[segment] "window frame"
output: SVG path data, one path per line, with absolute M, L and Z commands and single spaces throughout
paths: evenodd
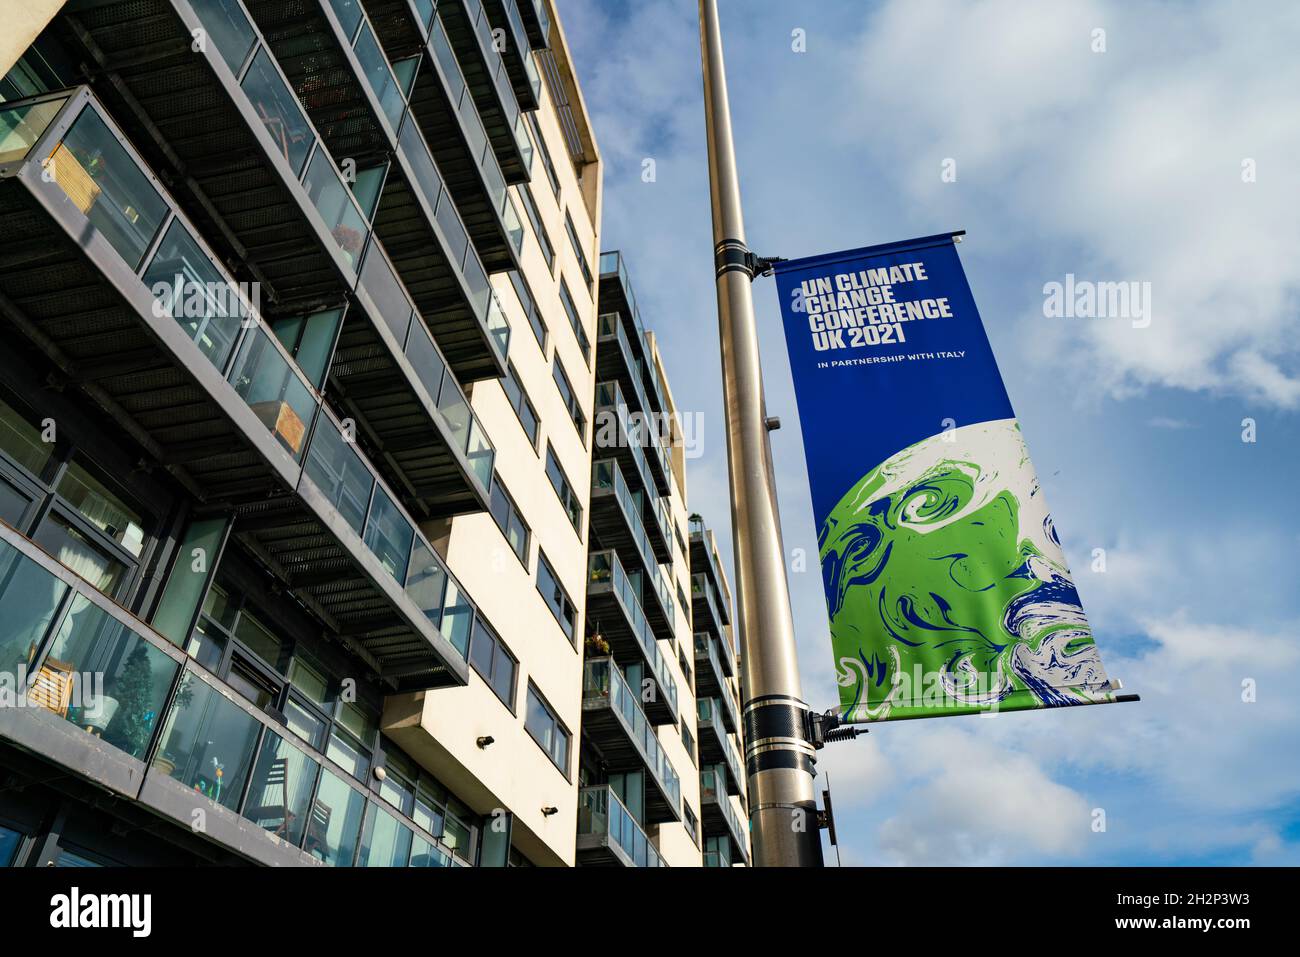
M 578 497 L 572 482 L 555 452 L 552 444 L 548 440 L 545 471 L 547 475 L 548 481 L 580 541 L 583 537 L 583 525 L 586 514 L 586 510 Z M 563 492 L 556 484 L 555 478 L 551 474 L 552 462 L 564 485 Z M 566 503 L 566 494 L 571 501 Z
M 552 763 L 568 781 L 572 781 L 570 768 L 572 764 L 573 746 L 573 734 L 558 716 L 555 710 L 531 678 L 528 683 L 524 720 L 525 730 Z M 530 723 L 531 703 L 534 698 L 547 716 L 553 733 L 562 733 L 565 742 L 563 766 L 556 759 L 554 754 L 537 735 Z
M 525 208 L 525 212 L 549 272 L 554 274 L 557 257 L 555 248 L 543 221 L 528 183 L 522 183 L 517 188 L 521 201 Z
M 588 418 L 570 378 L 565 369 L 558 353 L 554 355 L 552 365 L 553 379 L 568 413 L 568 418 L 576 429 L 584 447 L 588 447 Z
M 492 485 L 490 492 L 489 512 L 508 546 L 510 542 L 508 525 L 503 525 L 495 510 L 495 497 L 498 487 L 509 509 L 509 516 L 514 518 L 522 528 L 523 532 L 522 554 L 511 546 L 511 550 L 528 571 L 532 540 L 532 531 L 513 497 L 503 483 L 498 471 L 494 469 Z
M 499 634 L 482 615 L 476 614 L 471 632 L 469 649 L 467 660 L 473 669 L 512 715 L 517 716 L 516 700 L 518 696 L 520 663 L 518 658 L 509 648 Z M 503 657 L 510 661 L 512 666 L 509 697 L 503 697 L 497 688 L 492 674 L 484 675 L 474 660 L 474 648 L 481 632 L 493 641 L 492 657 L 489 671 L 495 672 L 499 659 Z
M 537 590 L 571 644 L 577 649 L 580 620 L 580 613 L 576 605 L 556 573 L 553 565 L 539 546 L 537 570 L 535 577 L 535 583 Z M 553 584 L 560 594 L 566 607 L 572 612 L 573 622 L 567 629 L 560 615 L 552 604 L 551 599 L 543 589 L 541 579 L 543 568 Z
M 561 275 L 559 279 L 559 294 L 562 306 L 569 321 L 577 343 L 587 365 L 590 369 L 593 358 L 593 353 L 590 338 L 583 324 L 582 319 L 565 277 Z
M 535 454 L 539 454 L 539 450 L 541 434 L 541 419 L 524 386 L 513 363 L 507 361 L 507 374 L 501 378 L 501 387 L 514 412 L 524 433 L 529 439 L 529 443 Z M 535 424 L 533 434 L 529 435 L 529 430 L 520 409 L 520 405 L 526 405 Z M 510 401 L 510 391 L 506 384 L 508 380 L 518 392 L 520 397 L 518 402 Z

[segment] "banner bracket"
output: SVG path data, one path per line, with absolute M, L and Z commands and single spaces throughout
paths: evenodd
M 807 738 L 815 750 L 821 750 L 828 743 L 853 739 L 868 733 L 867 729 L 841 724 L 838 713 L 834 709 L 821 713 L 808 712 L 806 717 L 807 727 Z

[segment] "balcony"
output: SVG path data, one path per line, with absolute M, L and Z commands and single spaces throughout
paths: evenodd
M 549 48 L 550 20 L 549 13 L 546 8 L 546 0 L 518 0 L 518 6 L 530 41 L 534 49 Z
M 122 431 L 123 436 L 203 502 L 218 503 L 236 517 L 235 536 L 278 575 L 295 598 L 315 611 L 327 628 L 348 637 L 376 661 L 376 670 L 396 688 L 423 688 L 467 682 L 464 651 L 441 633 L 432 606 L 409 592 L 373 545 L 339 512 L 342 505 L 319 494 L 313 464 L 335 424 L 316 387 L 281 343 L 282 329 L 271 329 L 129 146 L 86 88 L 6 106 L 0 113 L 6 151 L 0 155 L 0 218 L 27 242 L 20 255 L 7 255 L 0 270 L 0 310 L 19 332 L 11 346 L 85 393 Z M 351 442 L 347 450 L 373 479 L 377 474 Z M 391 511 L 413 526 L 389 493 L 384 493 Z
M 410 116 L 406 95 L 420 64 L 419 54 L 390 65 L 361 6 L 353 0 L 251 0 L 249 10 L 331 155 L 350 158 L 357 170 L 354 192 L 367 198 L 363 205 L 398 272 L 462 381 L 501 377 L 505 370 L 509 328 L 490 291 L 487 275 L 430 150 Z
M 693 626 L 696 631 L 704 631 L 715 637 L 726 648 L 724 619 L 717 603 L 713 587 L 705 573 L 697 572 L 691 575 L 692 616 Z
M 681 822 L 680 778 L 660 746 L 654 725 L 647 719 L 635 694 L 612 658 L 595 658 L 584 661 L 582 734 L 585 739 L 597 748 L 610 771 L 641 770 L 646 771 L 645 816 L 647 823 Z
M 616 459 L 598 459 L 594 464 L 590 506 L 590 524 L 602 546 L 618 550 L 625 560 L 634 561 L 633 571 L 644 574 L 645 611 L 657 638 L 672 640 L 675 635 L 675 607 L 669 584 L 661 573 L 642 517 L 643 509 L 639 499 L 631 492 Z
M 147 625 L 130 614 L 22 536 L 0 522 L 0 671 L 16 677 L 11 705 L 0 709 L 0 736 L 115 795 L 143 805 L 188 831 L 200 811 L 205 822 L 202 837 L 255 863 L 271 866 L 346 866 L 370 863 L 354 829 L 329 827 L 330 819 L 361 821 L 368 804 L 366 792 L 327 758 L 286 732 L 285 726 L 252 706 Z M 406 845 L 421 851 L 386 864 L 418 866 L 434 861 L 451 867 L 452 857 L 412 821 L 393 824 L 409 833 Z M 57 686 L 64 690 L 56 697 L 47 690 Z
M 643 448 L 641 434 L 646 427 L 632 418 L 617 382 L 599 382 L 596 391 L 594 417 L 594 442 L 598 455 L 613 455 L 626 475 L 632 476 L 632 484 L 643 500 L 645 525 L 656 560 L 660 563 L 671 565 L 673 557 L 673 535 L 668 505 L 654 480 L 647 453 L 656 450 Z
M 577 859 L 580 866 L 660 867 L 667 866 L 652 843 L 610 786 L 603 785 L 579 789 L 577 836 Z
M 609 644 L 612 656 L 625 669 L 633 664 L 642 665 L 656 685 L 651 701 L 641 701 L 648 717 L 655 725 L 676 724 L 678 707 L 677 686 L 665 659 L 660 653 L 656 639 L 643 611 L 636 589 L 624 570 L 616 551 L 593 552 L 589 557 L 587 600 L 587 617 Z
M 444 25 L 442 12 L 426 21 L 427 9 L 392 1 L 366 3 L 381 46 L 391 64 L 419 59 L 406 96 L 409 112 L 423 138 L 487 273 L 520 269 L 518 257 L 525 231 L 487 131 Z
M 538 67 L 531 54 L 532 45 L 516 0 L 483 0 L 483 4 L 493 28 L 506 30 L 507 42 L 501 55 L 505 62 L 520 106 L 525 110 L 535 110 L 540 107 L 541 77 Z
M 702 763 L 724 762 L 728 773 L 726 784 L 728 793 L 741 794 L 741 783 L 744 772 L 739 756 L 726 731 L 725 705 L 716 698 L 700 697 L 697 701 L 697 723 L 699 734 L 699 751 Z M 736 715 L 732 714 L 731 719 L 734 724 Z
M 458 53 L 465 78 L 496 153 L 502 172 L 511 185 L 530 181 L 533 147 L 506 59 L 496 48 L 492 25 L 480 0 L 444 0 L 439 11 L 451 42 Z M 529 110 L 537 106 L 534 96 Z
M 721 836 L 730 840 L 734 851 L 733 858 L 749 862 L 748 838 L 749 830 L 746 822 L 742 824 L 728 795 L 724 772 L 716 768 L 703 768 L 700 773 L 701 807 L 701 821 L 702 833 L 706 836 Z
M 644 355 L 645 331 L 625 261 L 619 251 L 601 252 L 599 263 L 599 306 L 602 313 L 617 313 L 622 317 L 629 339 L 643 348 L 633 355 Z M 652 404 L 648 412 L 664 413 L 668 408 L 662 384 L 648 359 L 641 367 L 647 400 Z
M 722 715 L 727 732 L 736 733 L 738 723 L 731 691 L 726 679 L 730 677 L 724 668 L 722 662 L 724 656 L 719 653 L 719 644 L 711 634 L 696 632 L 694 636 L 694 657 L 696 669 L 695 689 L 698 698 L 717 698 L 722 700 Z

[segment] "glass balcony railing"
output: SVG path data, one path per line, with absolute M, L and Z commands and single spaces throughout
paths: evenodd
M 618 417 L 621 428 L 615 438 L 622 448 L 626 437 L 625 447 L 629 449 L 636 463 L 642 486 L 653 501 L 652 511 L 666 541 L 672 541 L 672 526 L 666 499 L 658 493 L 658 486 L 650 469 L 647 453 L 655 457 L 662 473 L 672 474 L 666 450 L 658 443 L 657 432 L 651 423 L 629 406 L 617 379 L 597 383 L 595 403 L 597 420 L 596 433 L 599 439 L 604 421 L 601 416 L 612 414 Z M 649 433 L 649 442 L 643 437 Z M 609 448 L 607 444 L 599 447 Z
M 593 552 L 589 558 L 588 584 L 609 584 L 621 601 L 628 615 L 633 631 L 659 685 L 675 715 L 678 707 L 678 694 L 676 682 L 659 650 L 657 640 L 645 616 L 637 590 L 621 564 L 615 551 Z
M 583 693 L 584 709 L 607 706 L 620 716 L 625 727 L 633 739 L 656 780 L 675 808 L 680 808 L 680 778 L 660 745 L 654 726 L 649 723 L 636 696 L 628 685 L 624 676 L 612 658 L 588 659 L 584 664 Z
M 526 128 L 526 124 L 510 79 L 509 72 L 505 60 L 501 57 L 491 23 L 480 0 L 463 0 L 484 57 L 486 69 L 490 76 L 500 103 L 505 123 L 510 129 L 523 161 L 524 170 L 531 169 L 533 152 L 533 145 Z
M 441 412 L 450 434 L 450 444 L 465 455 L 470 468 L 486 489 L 490 489 L 495 450 L 444 356 L 422 321 L 417 320 L 418 311 L 380 245 L 376 243 L 369 248 L 361 273 L 361 285 L 367 292 L 437 408 Z
M 737 753 L 726 731 L 721 712 L 722 704 L 715 698 L 704 697 L 697 700 L 697 718 L 700 725 L 711 725 L 719 742 L 728 770 L 738 783 L 741 779 L 741 764 Z
M 748 831 L 741 823 L 728 796 L 724 770 L 716 767 L 703 767 L 700 772 L 701 802 L 717 804 L 730 832 L 732 839 L 743 852 L 745 847 L 744 838 Z
M 607 785 L 579 789 L 577 832 L 579 836 L 588 835 L 607 839 L 623 851 L 635 867 L 666 867 L 660 854 L 614 791 Z
M 353 284 L 373 229 L 335 163 L 302 110 L 299 101 L 238 0 L 192 0 L 193 9 L 227 63 L 247 64 L 241 75 L 238 67 L 231 69 L 279 152 L 283 155 L 353 274 Z M 410 116 L 405 96 L 360 4 L 354 0 L 330 0 L 334 13 L 354 50 L 365 77 L 406 158 L 429 211 L 438 222 L 448 242 L 448 257 L 465 281 L 472 310 L 502 352 L 508 347 L 509 327 L 492 294 L 486 272 L 425 143 Z M 502 179 L 498 211 L 505 211 L 508 199 Z M 522 226 L 516 213 L 515 220 L 522 245 Z
M 368 802 L 363 790 L 332 769 L 326 757 L 301 746 L 268 716 L 242 704 L 216 680 L 185 664 L 178 650 L 14 531 L 0 524 L 0 673 L 9 679 L 16 706 L 49 712 L 106 746 L 148 765 L 148 775 L 165 777 L 275 836 L 278 845 L 298 848 L 328 865 L 351 866 L 356 858 Z M 435 837 L 405 818 L 399 823 L 431 850 L 451 861 Z M 386 861 L 394 866 L 424 866 L 428 861 L 413 857 Z
M 709 610 L 713 623 L 719 634 L 723 632 L 723 619 L 715 599 L 713 587 L 706 573 L 698 572 L 692 575 L 692 600 L 704 600 Z
M 643 522 L 641 505 L 630 489 L 616 460 L 602 459 L 593 463 L 593 490 L 599 489 L 612 491 L 621 508 L 646 570 L 650 585 L 669 621 L 672 620 L 673 601 L 670 586 L 662 575 Z
M 402 587 L 433 626 L 446 638 L 463 658 L 467 653 L 469 628 L 474 608 L 415 523 L 407 514 L 328 409 L 323 409 L 312 437 L 304 468 L 304 476 L 310 479 L 385 570 Z
M 600 253 L 599 270 L 601 278 L 611 276 L 617 279 L 627 304 L 637 341 L 643 347 L 633 355 L 644 354 L 644 345 L 646 341 L 645 329 L 624 259 L 618 250 Z M 653 395 L 655 411 L 665 412 L 668 408 L 665 398 L 665 392 L 657 371 L 652 365 L 647 364 L 642 367 L 644 382 Z
M 539 99 L 541 88 L 541 78 L 540 73 L 530 54 L 531 46 L 516 0 L 503 0 L 503 6 L 510 31 L 510 42 L 517 54 L 523 69 L 529 89 L 535 102 Z
M 491 203 L 497 215 L 501 217 L 516 254 L 521 250 L 523 238 L 522 222 L 507 189 L 507 185 L 486 131 L 440 18 L 435 18 L 430 31 L 429 46 L 435 60 L 441 69 L 452 104 L 462 121 L 471 158 L 482 174 Z

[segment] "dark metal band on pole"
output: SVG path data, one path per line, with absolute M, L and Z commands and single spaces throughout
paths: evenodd
M 819 866 L 823 865 L 813 780 L 814 749 L 808 738 L 808 707 L 802 698 L 791 609 L 771 465 L 769 435 L 751 285 L 756 263 L 746 244 L 716 0 L 700 0 L 701 40 L 725 411 L 742 660 L 746 753 L 753 859 L 756 866 Z

